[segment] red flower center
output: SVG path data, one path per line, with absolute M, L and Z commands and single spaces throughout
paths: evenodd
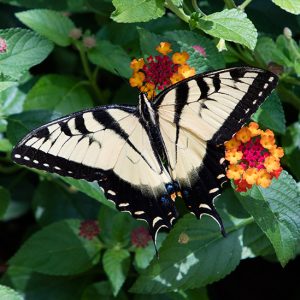
M 143 65 L 143 70 L 145 74 L 145 81 L 148 82 L 153 83 L 158 90 L 162 90 L 171 84 L 170 78 L 173 74 L 177 72 L 178 68 L 178 65 L 174 64 L 171 59 L 167 56 L 155 56 L 154 58 L 151 56 L 147 58 L 148 64 Z
M 143 227 L 139 227 L 135 229 L 134 229 L 131 234 L 131 241 L 134 246 L 139 247 L 146 247 L 149 241 L 152 239 L 147 229 Z
M 239 146 L 238 150 L 243 152 L 242 162 L 239 164 L 242 165 L 244 169 L 255 167 L 255 168 L 260 169 L 264 168 L 264 161 L 266 157 L 270 156 L 270 155 L 269 151 L 264 148 L 260 143 L 260 138 L 252 138 L 249 142 L 245 143 L 243 143 Z

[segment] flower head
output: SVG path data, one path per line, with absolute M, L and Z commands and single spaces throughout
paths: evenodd
M 225 158 L 230 164 L 227 169 L 226 175 L 229 179 L 233 179 L 236 186 L 236 190 L 240 192 L 244 192 L 255 184 L 265 188 L 269 186 L 273 177 L 278 178 L 282 170 L 280 163 L 280 158 L 282 158 L 284 154 L 282 147 L 277 147 L 275 140 L 274 133 L 268 129 L 264 131 L 260 129 L 258 124 L 252 121 L 249 125 L 240 129 L 233 138 L 225 143 Z
M 88 36 L 83 38 L 83 43 L 86 48 L 90 49 L 95 47 L 96 45 L 96 40 L 94 36 Z
M 79 234 L 81 236 L 86 239 L 90 240 L 97 236 L 100 232 L 100 229 L 98 225 L 98 222 L 94 220 L 85 220 L 80 223 Z
M 194 50 L 195 50 L 201 54 L 202 56 L 206 57 L 207 55 L 205 49 L 199 45 L 195 45 L 193 46 Z
M 195 69 L 189 66 L 187 62 L 189 58 L 189 54 L 186 52 L 177 52 L 169 56 L 172 51 L 170 42 L 161 42 L 156 48 L 159 54 L 155 56 L 150 56 L 145 59 L 133 59 L 129 67 L 134 71 L 129 81 L 132 87 L 137 87 L 142 92 L 147 93 L 148 99 L 152 99 L 157 93 L 171 85 L 191 76 L 195 75 Z M 143 73 L 143 76 L 138 73 Z
M 75 40 L 78 40 L 82 35 L 82 30 L 79 28 L 75 28 L 71 29 L 69 33 L 69 37 L 70 37 Z
M 149 231 L 144 227 L 138 227 L 133 230 L 132 229 L 131 237 L 131 241 L 134 246 L 143 248 L 147 246 L 148 242 L 152 239 L 150 233 L 149 235 Z
M 6 40 L 0 37 L 0 53 L 5 53 L 7 50 L 7 45 Z

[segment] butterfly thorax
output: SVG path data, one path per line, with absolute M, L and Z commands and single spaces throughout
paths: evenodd
M 151 122 L 154 126 L 156 123 L 156 121 L 155 112 L 150 101 L 148 99 L 145 93 L 140 93 L 139 96 L 139 104 L 138 106 L 139 112 L 142 118 L 145 122 L 145 123 L 149 124 Z

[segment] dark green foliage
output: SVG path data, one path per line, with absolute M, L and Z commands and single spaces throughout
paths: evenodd
M 248 6 L 251 1 L 119 0 L 41 1 L 25 0 L 2 0 L 0 14 L 0 38 L 6 40 L 7 48 L 0 55 L 0 221 L 5 226 L 16 226 L 16 233 L 21 232 L 17 243 L 6 247 L 0 239 L 0 247 L 9 249 L 0 253 L 0 273 L 4 264 L 10 265 L 0 280 L 0 299 L 17 300 L 24 299 L 28 300 L 153 299 L 204 299 L 209 299 L 206 286 L 227 276 L 245 259 L 259 257 L 285 265 L 300 253 L 300 200 L 299 191 L 300 169 L 300 80 L 300 57 L 298 20 L 300 12 L 299 0 L 254 1 Z M 246 193 L 238 193 L 228 185 L 215 203 L 223 219 L 227 237 L 222 237 L 216 223 L 206 215 L 199 221 L 189 214 L 180 218 L 169 234 L 161 232 L 158 236 L 159 260 L 155 254 L 155 249 L 151 241 L 143 248 L 135 244 L 133 236 L 137 229 L 146 228 L 146 224 L 135 220 L 128 214 L 118 212 L 112 203 L 107 200 L 96 183 L 90 183 L 21 167 L 12 163 L 10 155 L 13 146 L 28 132 L 45 123 L 66 114 L 103 104 L 116 103 L 137 104 L 137 92 L 127 84 L 132 72 L 130 65 L 131 59 L 158 54 L 155 48 L 162 41 L 171 42 L 173 51 L 185 51 L 190 54 L 189 63 L 198 73 L 233 66 L 248 65 L 272 70 L 279 75 L 279 86 L 252 117 L 262 128 L 274 130 L 278 146 L 282 144 L 285 151 L 282 175 L 267 189 L 255 186 Z M 84 235 L 81 226 L 87 220 L 99 228 L 99 233 L 91 233 L 91 239 Z M 196 50 L 193 46 L 201 46 L 205 51 L 205 55 Z M 13 225 L 28 219 L 26 226 Z M 282 28 L 290 25 L 293 32 Z M 73 32 L 75 27 L 82 30 Z

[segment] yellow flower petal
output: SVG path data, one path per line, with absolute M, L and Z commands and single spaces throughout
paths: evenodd
M 226 142 L 225 141 L 225 146 L 226 150 L 228 150 L 237 149 L 241 144 L 240 140 L 239 142 L 234 136 L 232 139 Z
M 251 131 L 246 127 L 241 128 L 238 132 L 237 132 L 235 136 L 237 140 L 242 142 L 244 143 L 248 142 L 251 138 Z
M 255 168 L 248 168 L 243 174 L 243 179 L 245 179 L 247 183 L 251 185 L 255 184 L 258 176 L 258 170 Z
M 130 64 L 130 68 L 134 70 L 134 72 L 138 72 L 139 70 L 143 68 L 144 64 L 144 59 L 142 58 L 138 59 L 137 61 L 137 59 L 133 59 Z
M 164 55 L 166 55 L 171 52 L 172 52 L 171 45 L 170 43 L 166 42 L 162 42 L 159 44 L 160 45 L 156 47 L 156 50 L 160 53 Z
M 228 166 L 226 173 L 227 178 L 235 180 L 237 180 L 241 179 L 241 177 L 244 171 L 243 167 L 240 165 L 236 165 L 232 164 Z
M 181 53 L 177 52 L 172 55 L 172 60 L 174 64 L 178 64 L 182 65 L 186 63 L 185 62 L 189 59 L 189 54 L 187 52 L 183 52 Z
M 268 170 L 262 169 L 258 171 L 256 183 L 264 188 L 266 188 L 270 186 L 271 182 L 271 175 L 266 171 Z
M 229 164 L 236 164 L 242 159 L 243 155 L 244 154 L 240 151 L 235 150 L 237 149 L 233 149 L 231 150 L 227 150 L 225 154 L 225 159 L 231 163 Z

